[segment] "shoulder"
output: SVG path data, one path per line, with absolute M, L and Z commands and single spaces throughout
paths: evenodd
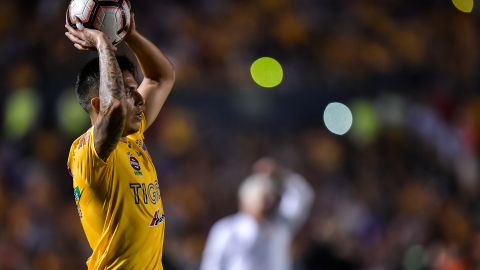
M 234 229 L 235 219 L 236 221 L 236 215 L 232 215 L 223 218 L 217 221 L 212 227 L 209 233 L 208 238 L 208 246 L 222 246 L 228 242 L 232 238 L 235 233 L 236 229 Z
M 107 161 L 103 161 L 98 155 L 95 149 L 94 144 L 94 140 L 93 127 L 92 127 L 74 141 L 71 146 L 68 159 L 68 165 L 69 169 L 75 169 L 75 164 L 82 163 L 91 167 L 98 169 L 107 165 L 111 163 L 110 161 L 114 155 L 112 153 Z
M 214 232 L 222 232 L 231 231 L 231 230 L 236 223 L 238 223 L 237 218 L 238 220 L 238 214 L 233 214 L 235 215 L 232 215 L 222 218 L 213 224 L 211 231 Z
M 218 232 L 229 233 L 234 233 L 249 225 L 251 222 L 246 215 L 239 213 L 238 213 L 223 218 L 217 221 L 212 227 L 212 232 Z
M 71 145 L 68 158 L 68 165 L 70 168 L 75 159 L 75 157 L 80 149 L 81 149 L 86 145 L 88 144 L 91 139 L 91 129 L 89 129 L 83 134 L 76 139 L 75 139 Z

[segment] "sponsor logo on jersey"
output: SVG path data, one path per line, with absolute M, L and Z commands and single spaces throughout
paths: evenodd
M 161 223 L 161 222 L 165 220 L 165 216 L 163 213 L 159 218 L 159 210 L 157 209 L 151 222 L 149 226 L 152 227 L 154 227 Z
M 141 171 L 140 162 L 139 164 L 138 158 L 137 160 L 134 156 L 130 156 L 130 163 L 133 169 L 134 169 L 134 174 L 138 176 L 139 176 L 143 175 Z

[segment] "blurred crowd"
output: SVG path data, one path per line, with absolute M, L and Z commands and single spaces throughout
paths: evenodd
M 480 194 L 478 160 L 480 148 L 480 98 L 476 90 L 478 86 L 480 26 L 477 15 L 459 13 L 449 1 L 339 0 L 162 0 L 142 0 L 133 3 L 139 30 L 161 47 L 176 65 L 178 83 L 158 121 L 147 133 L 147 145 L 156 165 L 166 214 L 165 269 L 198 269 L 208 231 L 215 221 L 237 211 L 237 187 L 250 172 L 252 162 L 268 154 L 303 174 L 316 191 L 316 199 L 309 219 L 292 247 L 295 269 L 363 269 L 367 270 L 408 269 L 457 270 L 480 269 Z M 95 54 L 77 52 L 63 35 L 67 1 L 48 0 L 30 1 L 0 1 L 0 122 L 2 126 L 0 145 L 0 269 L 85 269 L 85 262 L 90 253 L 75 207 L 72 184 L 65 165 L 70 143 L 88 128 L 89 121 L 76 103 L 73 88 L 76 72 Z M 285 80 L 277 89 L 260 89 L 249 77 L 249 65 L 257 58 L 266 55 L 274 57 L 284 66 Z M 347 136 L 339 137 L 329 133 L 323 126 L 322 115 L 326 103 L 339 100 L 352 108 L 354 124 Z M 125 46 L 119 50 L 129 56 Z

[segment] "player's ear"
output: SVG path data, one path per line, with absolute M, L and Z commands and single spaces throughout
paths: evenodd
M 95 112 L 96 113 L 98 114 L 100 110 L 100 101 L 99 97 L 95 97 L 90 100 L 90 103 L 92 107 Z

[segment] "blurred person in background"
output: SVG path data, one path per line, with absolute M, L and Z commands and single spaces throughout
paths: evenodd
M 253 170 L 253 174 L 244 180 L 240 187 L 239 192 L 240 209 L 239 213 L 223 218 L 215 224 L 210 231 L 203 255 L 201 270 L 282 270 L 291 269 L 290 247 L 295 233 L 303 224 L 308 216 L 314 197 L 314 190 L 302 176 L 279 165 L 272 159 L 264 158 L 255 163 Z
M 158 179 L 153 162 L 144 144 L 144 133 L 156 119 L 174 85 L 175 75 L 173 66 L 156 46 L 136 31 L 135 22 L 132 15 L 132 25 L 126 41 L 138 59 L 145 77 L 139 86 L 136 81 L 134 65 L 126 57 L 115 57 L 115 49 L 106 35 L 99 31 L 85 28 L 74 29 L 68 25 L 66 35 L 80 51 L 95 49 L 100 57 L 91 61 L 82 69 L 77 81 L 77 93 L 80 103 L 91 119 L 92 127 L 72 144 L 68 160 L 68 166 L 73 178 L 74 193 L 78 211 L 86 235 L 93 252 L 87 262 L 88 269 L 163 269 L 162 260 L 165 220 Z

